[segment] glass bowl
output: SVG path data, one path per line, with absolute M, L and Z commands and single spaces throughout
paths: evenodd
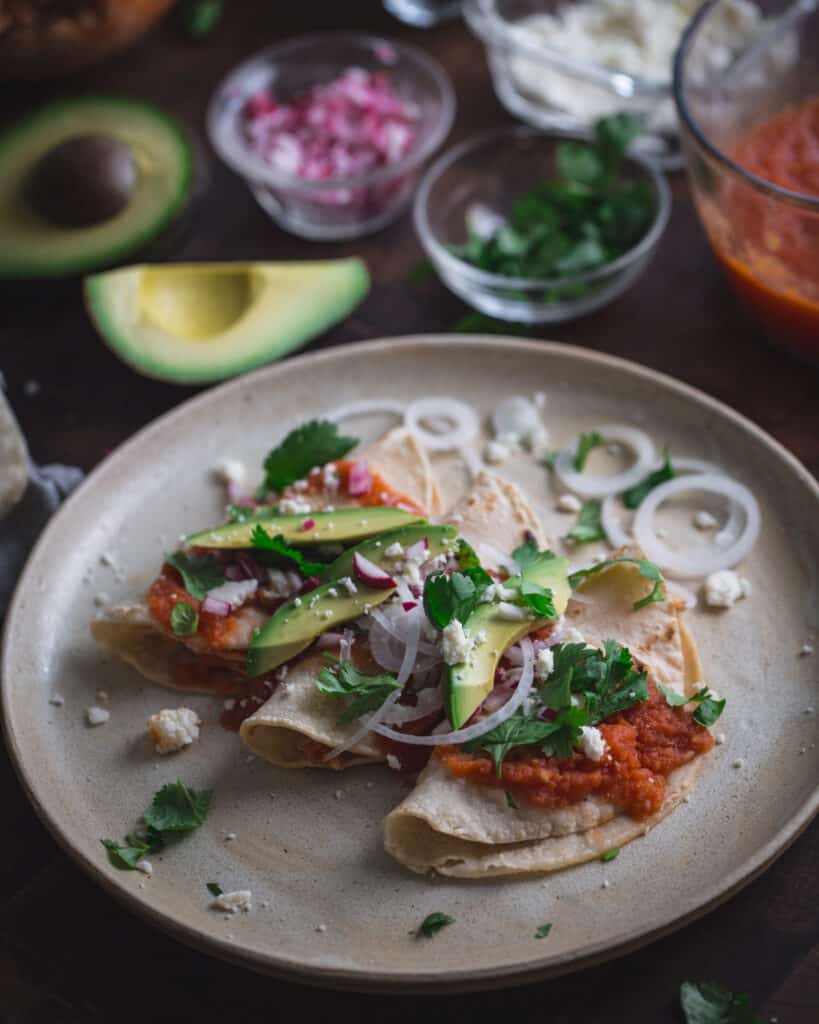
M 414 208 L 415 227 L 424 249 L 444 283 L 472 307 L 495 318 L 528 323 L 557 323 L 571 320 L 606 305 L 632 285 L 645 270 L 652 257 L 669 218 L 671 204 L 669 188 L 662 175 L 644 157 L 629 154 L 623 161 L 623 176 L 649 181 L 656 196 L 654 221 L 643 239 L 618 259 L 596 270 L 554 280 L 507 277 L 483 271 L 455 255 L 450 248 L 466 241 L 466 218 L 468 209 L 477 203 L 500 215 L 507 215 L 518 198 L 537 184 L 555 177 L 557 145 L 566 139 L 589 139 L 585 133 L 557 131 L 546 134 L 527 127 L 513 126 L 470 139 L 446 152 L 428 169 L 417 191 Z
M 814 0 L 765 0 L 766 29 L 756 42 L 725 68 L 704 73 L 698 56 L 711 18 L 717 17 L 725 0 L 708 3 L 693 20 L 680 45 L 675 62 L 674 89 L 695 204 L 707 236 L 737 296 L 774 340 L 813 358 L 819 357 L 819 187 L 812 196 L 777 184 L 741 166 L 746 156 L 736 153 L 742 139 L 761 124 L 812 97 L 816 102 L 813 134 L 786 142 L 816 168 L 819 149 L 819 7 Z M 773 167 L 777 157 L 776 135 L 765 141 L 765 165 Z
M 502 104 L 515 116 L 536 127 L 572 131 L 587 130 L 596 119 L 621 111 L 642 116 L 647 132 L 635 146 L 667 171 L 681 167 L 683 160 L 678 141 L 671 87 L 671 66 L 666 80 L 654 80 L 574 57 L 527 32 L 526 21 L 537 16 L 553 15 L 574 5 L 570 0 L 466 0 L 464 11 L 469 26 L 485 43 L 495 91 Z
M 346 32 L 304 36 L 270 47 L 239 65 L 220 85 L 210 103 L 207 118 L 210 139 L 219 156 L 244 179 L 263 209 L 285 230 L 307 239 L 332 240 L 355 238 L 373 232 L 395 219 L 410 202 L 423 161 L 442 143 L 451 128 L 455 107 L 454 91 L 444 70 L 421 50 L 383 38 Z M 249 97 L 269 87 L 277 98 L 288 100 L 328 82 L 353 66 L 371 72 L 388 72 L 394 92 L 418 109 L 416 144 L 399 161 L 361 174 L 314 181 L 281 172 L 250 150 L 243 131 L 243 112 Z

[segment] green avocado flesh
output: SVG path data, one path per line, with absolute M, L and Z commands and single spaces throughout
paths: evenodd
M 248 676 L 253 677 L 269 672 L 306 649 L 324 631 L 333 630 L 365 613 L 365 609 L 382 603 L 394 594 L 395 588 L 375 589 L 354 578 L 355 593 L 349 593 L 345 586 L 337 581 L 352 574 L 352 553 L 357 551 L 374 563 L 389 570 L 391 560 L 383 554 L 390 545 L 397 542 L 406 548 L 424 536 L 428 538 L 428 558 L 447 552 L 457 532 L 454 528 L 445 526 L 410 526 L 363 543 L 341 556 L 326 571 L 327 582 L 300 598 L 298 606 L 292 601 L 282 606 L 258 632 L 251 642 L 248 654 Z
M 203 383 L 231 376 L 272 361 L 300 347 L 349 314 L 365 296 L 370 286 L 366 265 L 357 258 L 298 262 L 218 263 L 138 265 L 91 276 L 85 282 L 86 303 L 93 322 L 105 342 L 127 365 L 148 376 L 183 384 Z
M 289 544 L 299 547 L 338 542 L 354 542 L 410 524 L 425 522 L 424 517 L 398 508 L 382 506 L 337 509 L 332 512 L 320 511 L 298 515 L 280 515 L 260 516 L 244 522 L 220 526 L 191 535 L 185 539 L 184 546 L 229 549 L 252 548 L 252 534 L 258 525 L 270 536 L 282 535 Z M 306 530 L 304 524 L 312 521 L 313 525 Z
M 82 273 L 127 259 L 145 247 L 181 214 L 192 192 L 194 162 L 192 148 L 178 124 L 159 109 L 137 100 L 109 97 L 90 97 L 54 102 L 22 120 L 0 136 L 0 277 L 39 278 Z M 138 169 L 137 183 L 124 210 L 91 226 L 67 227 L 55 225 L 35 211 L 26 196 L 27 182 L 38 163 L 54 148 L 71 139 L 91 133 L 110 137 L 129 145 Z
M 470 717 L 493 688 L 497 666 L 504 651 L 528 634 L 542 627 L 551 620 L 546 618 L 511 621 L 501 618 L 498 612 L 498 603 L 487 603 L 478 605 L 464 625 L 464 630 L 473 637 L 483 630 L 486 634 L 485 642 L 475 646 L 466 663 L 446 667 L 443 678 L 443 698 L 449 720 L 454 729 L 460 728 Z M 567 575 L 568 561 L 562 558 L 542 557 L 530 565 L 520 577 L 514 577 L 507 585 L 518 579 L 532 582 L 551 590 L 556 615 L 562 615 L 572 594 Z

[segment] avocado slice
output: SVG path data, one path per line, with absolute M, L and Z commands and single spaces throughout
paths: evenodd
M 501 617 L 498 612 L 498 604 L 487 602 L 476 607 L 464 625 L 464 630 L 474 637 L 482 631 L 486 633 L 485 641 L 475 646 L 465 663 L 446 667 L 442 682 L 443 698 L 449 720 L 455 730 L 464 724 L 493 688 L 497 666 L 504 651 L 526 635 L 548 623 L 547 618 L 510 621 Z M 568 560 L 545 554 L 529 565 L 524 572 L 504 584 L 511 587 L 516 581 L 529 581 L 551 590 L 556 614 L 560 616 L 564 612 L 571 594 L 568 578 Z
M 184 546 L 229 549 L 252 548 L 251 536 L 257 526 L 261 526 L 271 537 L 281 534 L 289 544 L 299 547 L 336 542 L 353 542 L 410 524 L 427 522 L 423 517 L 399 508 L 384 506 L 371 506 L 312 512 L 302 515 L 279 515 L 275 512 L 239 523 L 231 523 L 193 534 L 185 539 Z M 305 531 L 304 523 L 311 520 L 315 524 Z
M 182 384 L 202 383 L 238 374 L 280 357 L 300 347 L 351 312 L 369 290 L 367 266 L 358 258 L 303 262 L 163 264 L 127 267 L 86 278 L 85 289 L 87 309 L 104 342 L 128 365 L 147 376 Z
M 195 160 L 192 146 L 179 124 L 156 106 L 132 99 L 100 96 L 70 99 L 54 102 L 23 119 L 0 136 L 0 276 L 12 278 L 44 278 L 82 273 L 133 257 L 180 219 L 195 189 Z M 97 222 L 72 225 L 65 219 L 50 217 L 48 209 L 38 209 L 31 187 L 51 153 L 73 140 L 91 137 L 110 140 L 128 150 L 136 168 L 135 181 L 127 186 L 127 203 L 115 213 L 102 202 Z M 86 170 L 88 191 L 98 188 L 102 196 L 110 192 L 110 169 L 104 161 L 88 160 Z M 80 184 L 73 179 L 65 183 L 66 206 L 71 204 L 70 193 Z M 90 197 L 83 190 L 78 207 Z
M 248 654 L 248 676 L 254 677 L 274 669 L 307 648 L 320 634 L 362 615 L 367 608 L 383 603 L 394 594 L 396 588 L 376 589 L 354 580 L 355 592 L 350 592 L 338 580 L 351 574 L 353 551 L 357 551 L 379 566 L 389 567 L 390 560 L 384 556 L 389 545 L 397 542 L 406 548 L 424 536 L 428 538 L 430 558 L 447 551 L 458 532 L 451 526 L 412 525 L 364 542 L 341 556 L 329 566 L 325 574 L 328 580 L 311 592 L 282 606 L 257 633 L 251 642 Z

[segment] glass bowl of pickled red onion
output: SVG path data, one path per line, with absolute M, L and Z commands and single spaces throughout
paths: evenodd
M 284 229 L 303 238 L 322 240 L 352 239 L 376 231 L 398 217 L 411 200 L 422 164 L 447 136 L 455 113 L 454 91 L 444 70 L 421 50 L 383 38 L 347 33 L 303 36 L 268 48 L 239 65 L 219 86 L 208 109 L 208 129 L 212 144 L 224 162 L 244 178 L 260 205 Z

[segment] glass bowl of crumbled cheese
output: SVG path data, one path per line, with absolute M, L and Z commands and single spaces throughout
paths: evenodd
M 586 127 L 595 120 L 620 110 L 642 117 L 646 129 L 636 146 L 666 170 L 683 166 L 671 89 L 673 56 L 689 20 L 704 5 L 702 0 L 482 0 L 467 0 L 464 10 L 470 26 L 485 43 L 497 96 L 509 111 L 536 127 L 575 130 Z M 755 0 L 730 0 L 721 5 L 718 17 L 709 20 L 709 38 L 698 50 L 699 59 L 713 68 L 725 67 L 760 30 L 765 17 Z
M 422 164 L 446 138 L 454 117 L 455 99 L 451 83 L 440 65 L 417 48 L 378 37 L 347 33 L 302 36 L 268 48 L 238 66 L 219 86 L 207 112 L 211 143 L 224 162 L 244 178 L 262 208 L 284 229 L 307 239 L 332 240 L 358 237 L 380 229 L 399 215 L 411 200 Z

